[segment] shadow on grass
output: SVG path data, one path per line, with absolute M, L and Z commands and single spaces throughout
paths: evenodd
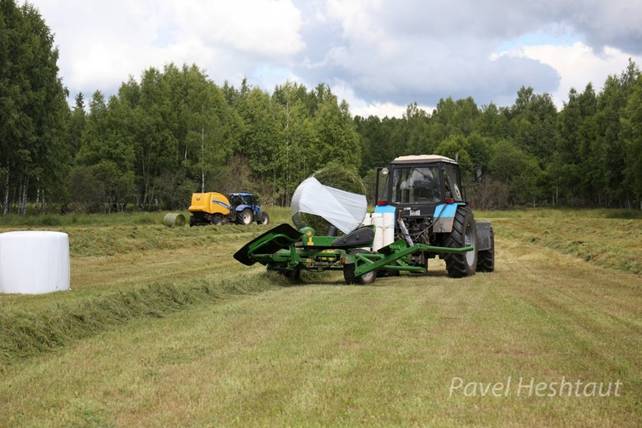
M 394 275 L 386 275 L 378 276 L 376 280 L 373 284 L 362 285 L 356 284 L 346 284 L 340 271 L 316 272 L 308 272 L 306 271 L 301 273 L 301 279 L 297 281 L 290 280 L 283 275 L 275 272 L 266 272 L 267 278 L 269 278 L 281 287 L 290 287 L 313 286 L 323 285 L 330 286 L 355 286 L 359 287 L 370 286 L 395 286 L 399 285 L 399 281 L 424 278 L 448 278 L 447 271 L 430 271 L 426 273 L 417 274 L 417 273 Z

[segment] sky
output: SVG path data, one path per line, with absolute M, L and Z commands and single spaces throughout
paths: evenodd
M 32 0 L 55 35 L 63 81 L 73 98 L 80 91 L 88 95 L 98 89 L 108 95 L 114 94 L 122 82 L 131 76 L 138 78 L 146 67 L 195 62 L 214 82 L 239 84 L 245 76 L 250 83 L 269 90 L 289 79 L 312 87 L 321 82 L 328 84 L 336 95 L 348 102 L 354 115 L 401 116 L 411 101 L 430 110 L 442 97 L 473 97 L 478 104 L 511 105 L 520 86 L 531 86 L 538 92 L 549 92 L 560 108 L 572 87 L 581 90 L 591 81 L 598 91 L 609 74 L 618 74 L 626 67 L 629 57 L 642 66 L 642 0 L 484 0 L 229 0 Z

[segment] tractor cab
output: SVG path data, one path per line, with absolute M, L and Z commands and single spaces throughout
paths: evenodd
M 405 217 L 428 217 L 432 216 L 435 206 L 442 204 L 449 204 L 459 202 L 464 202 L 464 197 L 459 166 L 456 161 L 445 156 L 433 155 L 421 155 L 417 156 L 402 156 L 393 160 L 387 169 L 381 170 L 387 177 L 385 200 L 399 209 Z
M 411 155 L 398 157 L 391 162 L 387 168 L 379 168 L 377 176 L 377 190 L 379 190 L 380 175 L 384 178 L 382 182 L 383 186 L 382 198 L 377 195 L 377 210 L 382 211 L 393 207 L 398 217 L 403 219 L 409 231 L 413 235 L 420 234 L 429 224 L 433 232 L 450 232 L 453 217 L 458 205 L 466 205 L 459 166 L 455 160 L 444 156 L 436 155 Z
M 476 222 L 471 209 L 466 200 L 461 178 L 460 168 L 456 160 L 441 155 L 410 155 L 397 157 L 385 168 L 379 168 L 377 172 L 377 194 L 380 187 L 380 176 L 384 177 L 383 184 L 383 199 L 376 195 L 377 205 L 374 213 L 393 215 L 399 226 L 395 233 L 395 239 L 403 239 L 408 242 L 448 247 L 470 245 L 476 248 L 463 256 L 444 254 L 450 276 L 466 276 L 474 273 L 478 263 L 480 272 L 493 270 L 494 258 L 494 238 L 491 224 L 487 222 Z M 434 257 L 436 253 L 425 252 L 416 258 L 421 263 L 428 258 Z
M 233 207 L 242 206 L 253 206 L 258 205 L 258 200 L 253 194 L 245 192 L 241 192 L 239 193 L 233 193 L 229 195 L 230 202 Z

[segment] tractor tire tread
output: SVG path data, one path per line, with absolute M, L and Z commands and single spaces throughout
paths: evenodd
M 452 230 L 446 242 L 446 247 L 461 247 L 465 245 L 466 220 L 470 217 L 470 221 L 474 221 L 472 210 L 466 206 L 460 206 L 457 210 L 454 218 Z M 476 266 L 470 269 L 467 262 L 465 254 L 461 254 L 449 253 L 444 256 L 449 277 L 460 278 L 474 274 Z
M 491 226 L 490 230 L 491 242 L 491 248 L 487 250 L 480 251 L 478 252 L 477 271 L 482 272 L 494 272 L 494 232 Z

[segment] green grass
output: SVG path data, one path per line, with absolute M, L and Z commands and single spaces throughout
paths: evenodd
M 632 219 L 642 219 L 642 210 L 622 209 L 578 209 L 562 208 L 558 209 L 546 208 L 532 208 L 528 209 L 501 210 L 485 211 L 477 210 L 476 212 L 483 217 L 490 218 L 505 218 L 562 217 L 595 218 Z
M 250 239 L 266 230 L 266 226 L 256 225 L 243 226 L 231 224 L 217 226 L 169 228 L 158 224 L 142 225 L 121 224 L 124 215 L 119 215 L 98 226 L 70 225 L 46 229 L 63 231 L 69 234 L 72 259 L 72 292 L 32 296 L 0 295 L 0 363 L 12 363 L 19 359 L 61 346 L 138 317 L 159 316 L 191 304 L 218 298 L 235 290 L 257 290 L 273 282 L 254 277 L 248 281 L 245 269 L 230 257 L 240 241 Z M 278 222 L 285 219 L 288 211 L 277 208 L 271 212 Z M 30 226 L 4 228 L 0 231 L 32 229 Z M 141 218 L 150 218 L 148 214 L 141 214 Z M 104 218 L 99 215 L 92 220 Z
M 144 212 L 136 211 L 123 213 L 101 214 L 71 213 L 65 214 L 32 214 L 24 216 L 15 214 L 4 215 L 0 215 L 0 227 L 8 228 L 19 227 L 57 227 L 80 226 L 90 226 L 95 227 L 102 226 L 125 225 L 149 225 L 154 224 L 161 225 L 164 216 L 168 211 L 156 212 Z M 287 221 L 288 213 L 289 209 L 280 207 L 264 207 L 264 209 L 270 216 L 273 221 Z M 190 213 L 186 211 L 173 211 L 176 212 L 181 212 L 188 218 Z
M 63 214 L 32 214 L 24 216 L 15 214 L 11 214 L 4 216 L 0 216 L 0 226 L 6 227 L 23 226 L 72 226 L 81 225 L 104 226 L 120 224 L 161 224 L 165 212 L 132 212 L 130 213 L 96 214 L 75 213 Z
M 232 252 L 263 229 L 212 228 L 172 229 L 151 225 L 64 226 L 72 240 L 72 292 L 40 296 L 0 296 L 0 425 L 5 426 L 340 425 L 426 425 L 639 426 L 642 422 L 642 276 L 633 269 L 641 261 L 640 219 L 612 218 L 610 211 L 527 210 L 514 212 L 479 212 L 476 217 L 493 218 L 497 236 L 497 272 L 458 280 L 446 278 L 441 261 L 433 264 L 429 275 L 379 279 L 372 287 L 344 286 L 338 274 L 308 276 L 305 286 L 291 287 L 257 267 L 247 268 L 230 259 Z M 602 382 L 622 380 L 622 396 L 609 398 L 481 397 L 449 396 L 449 384 L 454 376 L 477 382 L 502 382 L 508 377 L 553 381 L 566 379 Z M 622 254 L 629 254 L 632 265 L 619 265 Z M 286 220 L 287 210 L 275 214 Z
M 70 237 L 70 249 L 72 256 L 109 256 L 136 252 L 167 249 L 176 249 L 209 245 L 213 242 L 227 240 L 232 235 L 237 238 L 249 238 L 266 230 L 266 226 L 254 224 L 246 226 L 231 224 L 226 224 L 215 226 L 183 227 L 169 228 L 162 225 L 163 213 L 137 213 L 133 214 L 92 214 L 79 216 L 83 221 L 73 222 L 69 216 L 53 216 L 52 225 L 42 221 L 48 216 L 30 216 L 22 217 L 16 216 L 0 217 L 0 233 L 16 230 L 53 230 L 67 232 Z M 272 224 L 289 221 L 289 210 L 281 207 L 272 207 L 267 209 L 271 217 Z
M 502 236 L 514 238 L 524 242 L 545 246 L 583 259 L 601 266 L 639 274 L 642 273 L 642 219 L 625 210 L 524 210 L 522 211 L 499 211 L 478 213 L 478 218 L 486 217 L 493 221 L 496 233 Z
M 275 281 L 254 276 L 248 280 L 246 269 L 229 257 L 241 240 L 248 240 L 265 231 L 267 226 L 253 224 L 248 226 L 229 224 L 214 226 L 169 228 L 158 224 L 132 225 L 121 223 L 125 215 L 117 214 L 116 218 L 96 226 L 72 225 L 48 229 L 64 231 L 69 234 L 72 259 L 72 292 L 33 296 L 0 295 L 0 364 L 8 363 L 58 347 L 138 317 L 159 316 L 198 302 L 220 299 L 223 295 L 262 289 Z M 277 221 L 287 221 L 287 210 L 278 208 L 270 211 Z M 5 228 L 0 231 L 31 229 L 26 226 Z M 151 218 L 149 213 L 139 213 L 139 218 Z M 104 217 L 99 215 L 91 218 L 96 221 Z M 218 271 L 226 265 L 227 272 Z
M 140 318 L 123 327 L 100 334 L 55 353 L 34 358 L 6 372 L 0 390 L 0 413 L 10 425 L 211 425 L 428 425 L 639 426 L 640 419 L 641 370 L 638 352 L 642 345 L 639 284 L 628 274 L 610 272 L 547 249 L 534 253 L 531 247 L 501 239 L 502 262 L 495 274 L 487 274 L 460 281 L 447 279 L 441 275 L 379 280 L 374 287 L 344 287 L 333 277 L 302 287 L 282 288 L 213 305 L 201 305 L 158 320 Z M 621 379 L 624 384 L 621 398 L 544 398 L 530 397 L 475 398 L 459 395 L 449 398 L 449 385 L 454 376 L 478 382 L 499 382 L 509 376 L 555 381 L 561 378 L 603 381 Z

